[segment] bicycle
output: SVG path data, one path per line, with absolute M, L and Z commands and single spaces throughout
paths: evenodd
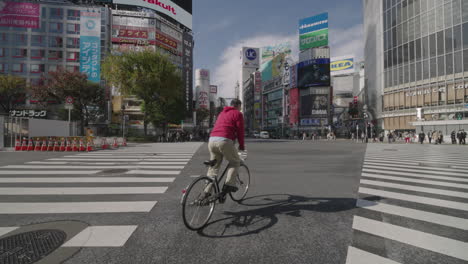
M 216 175 L 214 178 L 206 176 L 199 177 L 192 182 L 187 188 L 183 190 L 182 203 L 182 215 L 185 226 L 191 230 L 199 230 L 205 227 L 213 214 L 216 202 L 224 203 L 226 198 L 223 194 L 222 196 L 220 184 L 226 173 L 229 167 L 227 165 L 219 179 Z M 235 193 L 230 192 L 229 195 L 233 201 L 240 202 L 245 197 L 248 191 L 250 183 L 250 171 L 245 163 L 246 157 L 246 152 L 238 154 L 241 158 L 241 162 L 236 179 L 236 184 L 239 189 Z M 213 167 L 217 161 L 215 160 L 203 161 L 204 165 Z M 191 212 L 193 208 L 193 213 Z

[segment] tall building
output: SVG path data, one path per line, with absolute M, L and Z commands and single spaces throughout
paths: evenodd
M 439 130 L 446 134 L 464 127 L 466 129 L 468 125 L 468 109 L 465 105 L 468 101 L 468 48 L 468 1 L 459 0 L 445 1 L 421 0 L 417 1 L 383 0 L 364 0 L 365 54 L 366 75 L 365 79 L 366 103 L 381 125 L 386 130 Z

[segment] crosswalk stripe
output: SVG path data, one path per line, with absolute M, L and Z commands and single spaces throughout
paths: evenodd
M 173 182 L 176 178 L 168 178 L 160 177 L 156 178 L 142 177 L 80 177 L 70 177 L 62 178 L 64 177 L 41 178 L 37 177 L 31 178 L 8 178 L 0 177 L 0 183 L 158 183 Z
M 32 161 L 28 162 L 25 163 L 29 164 L 41 164 L 58 165 L 64 165 L 69 163 L 70 162 L 65 162 L 55 161 L 57 162 L 51 161 Z
M 77 158 L 73 158 L 75 159 L 69 158 L 52 158 L 48 160 L 55 161 L 130 161 L 136 162 L 141 161 L 153 161 L 158 162 L 156 161 L 162 162 L 166 162 L 186 161 L 190 161 L 190 159 L 125 159 L 111 158 L 107 159 L 95 158 L 91 159 L 85 158 L 87 159 Z
M 400 177 L 383 175 L 367 173 L 362 173 L 361 176 L 365 177 L 369 177 L 381 179 L 385 179 L 398 181 L 411 182 L 425 184 L 432 185 L 436 185 L 450 187 L 465 189 L 468 189 L 468 184 L 459 184 L 447 182 L 440 181 L 424 180 L 417 179 L 405 177 Z M 468 182 L 468 179 L 464 179 L 464 181 Z M 443 178 L 448 178 L 446 177 L 440 177 Z
M 380 170 L 372 169 L 367 169 L 365 168 L 361 171 L 366 172 L 373 173 L 377 173 L 387 175 L 411 176 L 413 177 L 428 178 L 439 179 L 456 181 L 467 182 L 468 182 L 468 179 L 454 176 L 455 177 L 441 176 L 429 175 L 425 174 L 415 173 L 409 173 L 393 171 Z
M 31 188 L 19 187 L 9 187 L 7 188 L 0 188 L 0 195 L 87 195 L 122 194 L 157 194 L 164 193 L 168 187 L 55 187 L 45 188 L 35 187 Z
M 157 158 L 162 159 L 187 158 L 191 158 L 192 156 L 185 155 L 169 156 L 157 156 L 153 155 L 147 156 L 130 156 L 132 155 L 126 156 L 112 156 L 114 157 L 103 156 L 84 155 L 80 156 L 64 156 L 64 158 L 141 158 L 139 159 L 146 158 Z
M 423 171 L 430 170 L 442 171 L 453 172 L 462 172 L 465 170 L 457 169 L 452 167 L 450 168 L 430 167 L 421 166 L 413 165 L 396 164 L 392 164 L 387 162 L 372 162 L 366 161 L 365 160 L 364 165 L 370 165 L 379 166 L 383 165 L 386 167 L 408 168 L 415 168 L 419 169 Z
M 29 170 L 0 170 L 0 175 L 75 175 L 92 174 L 96 174 L 102 171 L 100 170 L 88 170 L 72 171 L 74 170 L 66 171 L 56 171 L 52 170 L 48 171 Z
M 358 198 L 356 206 L 370 210 L 399 216 L 432 223 L 460 229 L 464 230 L 468 230 L 468 219 L 465 219 L 451 216 L 428 212 L 409 208 L 398 206 L 382 203 L 367 200 L 359 199 Z
M 423 163 L 429 163 L 448 164 L 468 164 L 468 162 L 466 162 L 466 159 L 458 161 L 450 160 L 452 159 L 445 160 L 426 158 L 394 158 L 381 156 L 379 157 L 365 157 L 365 160 L 374 160 L 393 161 L 405 161 Z
M 17 229 L 19 227 L 0 227 L 0 237 L 13 231 Z
M 429 174 L 446 175 L 465 177 L 468 177 L 468 174 L 466 173 L 445 172 L 435 171 L 423 171 L 418 169 L 402 168 L 397 168 L 386 166 L 380 166 L 368 165 L 364 165 L 363 168 L 368 168 L 386 170 L 400 171 L 407 172 L 418 172 L 422 174 L 425 173 Z
M 349 246 L 348 249 L 347 255 L 346 264 L 401 264 L 399 263 L 394 261 L 374 254 L 361 250 L 351 246 Z
M 445 190 L 433 188 L 420 187 L 409 185 L 386 182 L 370 180 L 360 180 L 361 184 L 365 184 L 370 185 L 382 187 L 394 188 L 402 190 L 409 190 L 407 191 L 421 192 L 448 196 L 464 198 L 468 198 L 468 193 L 466 192 L 461 192 Z
M 394 199 L 411 202 L 430 205 L 435 206 L 448 208 L 466 211 L 468 211 L 468 203 L 464 203 L 432 198 L 414 195 L 404 194 L 395 192 L 385 191 L 369 188 L 363 187 L 359 187 L 358 192 L 364 194 L 372 195 L 381 197 Z
M 393 164 L 406 164 L 410 165 L 419 164 L 443 164 L 448 166 L 451 165 L 462 164 L 464 163 L 456 162 L 443 162 L 431 160 L 411 160 L 391 159 L 385 159 L 369 158 L 365 158 L 365 161 L 372 162 L 379 162 Z
M 373 220 L 358 216 L 354 216 L 353 223 L 353 229 L 381 237 L 397 241 L 406 244 L 421 248 L 463 260 L 468 260 L 468 243 L 463 242 L 427 233 L 382 222 Z
M 32 162 L 27 162 L 27 164 L 31 164 L 56 165 L 76 164 L 89 165 L 114 165 L 118 163 L 113 162 L 80 162 L 76 163 L 70 162 L 62 162 L 44 161 L 30 161 Z
M 135 174 L 152 175 L 176 175 L 180 174 L 180 171 L 164 171 L 156 170 L 158 171 L 150 170 L 131 170 L 125 173 L 126 174 Z
M 150 166 L 130 165 L 109 166 L 101 165 L 95 165 L 83 166 L 69 165 L 65 166 L 61 165 L 52 165 L 48 166 L 44 165 L 9 165 L 1 167 L 0 168 L 4 168 L 29 169 L 182 169 L 185 167 L 183 166 Z
M 133 233 L 137 227 L 136 225 L 131 225 L 127 226 L 89 226 L 62 245 L 62 247 L 122 247 Z
M 136 201 L 132 202 L 61 202 L 39 203 L 35 202 L 31 203 L 21 203 L 17 202 L 7 203 L 0 203 L 0 215 L 5 214 L 58 214 L 81 213 L 118 213 L 141 212 L 149 212 L 156 205 L 157 201 Z
M 136 164 L 141 165 L 185 165 L 189 162 L 139 162 Z
M 150 155 L 148 154 L 157 155 L 163 155 L 167 156 L 180 155 L 193 155 L 194 153 L 187 152 L 173 153 L 166 152 L 162 153 L 154 152 L 114 152 L 112 153 L 81 153 L 76 155 L 79 156 L 89 155 L 102 156 L 112 156 L 127 155 L 131 154 L 132 155 Z

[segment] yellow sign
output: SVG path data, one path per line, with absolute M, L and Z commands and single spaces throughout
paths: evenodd
M 331 71 L 339 71 L 343 70 L 352 69 L 354 64 L 354 60 L 352 59 L 347 59 L 343 60 L 335 61 L 331 62 L 330 67 Z

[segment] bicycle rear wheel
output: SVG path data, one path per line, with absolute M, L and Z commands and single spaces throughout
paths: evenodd
M 244 164 L 242 164 L 239 168 L 237 177 L 236 178 L 236 186 L 239 188 L 237 192 L 232 193 L 229 193 L 232 199 L 233 200 L 237 202 L 241 201 L 246 195 L 248 191 L 250 183 L 250 173 L 248 167 Z
M 182 214 L 184 223 L 186 227 L 192 230 L 198 230 L 204 227 L 208 222 L 214 210 L 216 199 L 213 197 L 216 197 L 216 192 L 213 179 L 206 177 L 200 177 L 192 182 L 186 191 L 183 198 L 182 203 Z M 211 185 L 209 192 L 205 192 L 207 188 L 206 188 L 210 183 Z

